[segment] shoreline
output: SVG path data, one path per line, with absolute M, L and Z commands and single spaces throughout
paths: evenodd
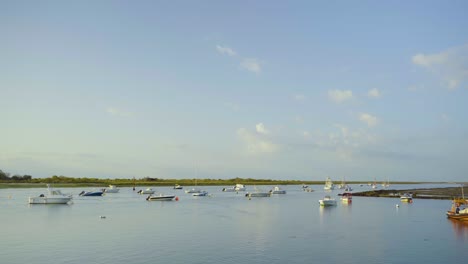
M 364 197 L 371 197 L 394 198 L 400 198 L 401 195 L 405 193 L 409 193 L 413 194 L 413 199 L 425 199 L 448 200 L 452 200 L 455 198 L 460 198 L 462 195 L 462 186 L 458 187 L 453 187 L 433 188 L 429 188 L 396 190 L 395 189 L 375 190 L 353 193 L 353 196 Z M 463 187 L 463 192 L 468 194 L 468 187 Z

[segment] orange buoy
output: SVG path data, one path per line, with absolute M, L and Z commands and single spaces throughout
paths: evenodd
M 176 195 L 175 200 L 178 201 L 179 201 L 179 199 Z

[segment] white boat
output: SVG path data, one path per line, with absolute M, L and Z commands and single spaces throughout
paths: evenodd
M 183 189 L 183 187 L 178 184 L 177 184 L 172 188 L 175 189 Z
M 120 189 L 118 188 L 114 185 L 110 185 L 108 186 L 110 187 L 105 189 L 105 193 L 118 193 Z
M 206 191 L 199 191 L 201 192 L 193 193 L 192 192 L 192 196 L 208 196 L 208 192 Z
M 336 206 L 336 200 L 327 195 L 323 199 L 319 200 L 320 207 L 321 206 Z
M 329 178 L 331 177 L 327 177 L 326 181 L 325 182 L 324 190 L 334 190 L 335 187 L 331 179 Z
M 226 187 L 228 188 L 223 188 L 222 191 L 225 192 L 236 192 L 236 191 L 235 187 Z
M 412 195 L 413 194 L 408 193 L 404 193 L 400 198 L 401 202 L 405 202 L 412 203 L 413 198 Z
M 196 193 L 200 193 L 203 191 L 201 189 L 197 188 L 193 188 L 189 190 L 184 191 L 187 193 L 193 193 L 191 194 Z
M 29 197 L 29 204 L 66 204 L 72 200 L 72 196 L 68 195 L 62 194 L 60 190 L 55 190 L 51 188 L 49 184 L 47 184 L 47 193 L 46 195 L 42 194 L 37 197 Z
M 148 188 L 145 190 L 141 190 L 136 193 L 143 194 L 154 194 L 154 192 L 156 191 L 152 190 L 152 188 Z
M 236 184 L 235 189 L 236 192 L 242 191 L 246 191 L 246 188 L 244 184 Z
M 222 191 L 225 192 L 233 192 L 246 191 L 246 189 L 245 185 L 241 184 L 236 184 L 235 186 L 231 187 L 223 188 Z
M 348 192 L 346 192 L 342 194 L 341 200 L 343 203 L 348 204 L 352 203 L 352 194 Z
M 151 195 L 151 194 L 145 199 L 148 201 L 171 201 L 175 199 L 177 197 L 174 195 L 165 195 L 161 194 L 157 195 Z
M 270 190 L 270 193 L 273 194 L 286 194 L 286 191 L 281 189 L 279 186 L 275 186 L 273 190 Z

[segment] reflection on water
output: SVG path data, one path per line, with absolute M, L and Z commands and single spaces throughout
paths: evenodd
M 457 239 L 461 241 L 467 241 L 468 243 L 468 222 L 466 221 L 461 221 L 452 219 L 448 219 L 448 221 L 452 224 L 452 228 L 454 232 Z

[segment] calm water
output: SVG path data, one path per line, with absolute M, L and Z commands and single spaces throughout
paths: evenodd
M 44 193 L 46 189 L 0 189 L 0 215 L 2 226 L 0 230 L 0 263 L 133 263 L 297 263 L 455 263 L 468 257 L 468 226 L 446 219 L 444 213 L 450 206 L 450 201 L 430 200 L 415 200 L 413 204 L 400 204 L 399 199 L 354 197 L 352 205 L 341 205 L 331 208 L 321 208 L 317 201 L 325 195 L 322 186 L 310 186 L 316 191 L 311 193 L 303 192 L 300 186 L 283 186 L 287 194 L 249 200 L 242 194 L 220 192 L 223 186 L 203 188 L 211 193 L 212 197 L 193 197 L 181 191 L 168 188 L 155 188 L 157 192 L 179 195 L 179 202 L 148 202 L 129 188 L 121 188 L 120 193 L 107 195 L 103 197 L 80 197 L 76 195 L 84 189 L 61 189 L 65 193 L 74 194 L 74 202 L 70 205 L 27 205 L 27 198 Z M 265 186 L 263 190 L 269 190 L 273 186 Z M 340 192 L 336 190 L 330 194 L 334 196 Z M 410 186 L 398 186 L 401 190 Z M 356 188 L 368 190 L 368 186 Z

